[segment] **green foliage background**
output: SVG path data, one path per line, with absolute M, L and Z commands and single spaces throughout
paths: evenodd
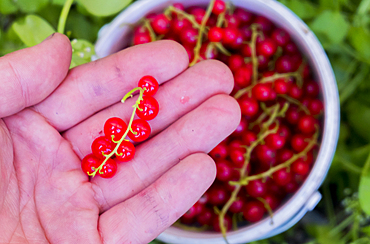
M 324 197 L 316 209 L 290 230 L 271 239 L 255 242 L 260 244 L 279 243 L 301 243 L 340 244 L 344 243 L 365 244 L 370 243 L 370 128 L 370 26 L 370 0 L 281 0 L 281 2 L 303 19 L 319 38 L 328 55 L 335 73 L 340 94 L 341 114 L 341 126 L 338 147 L 330 170 L 326 180 L 320 190 Z M 66 0 L 0 0 L 0 56 L 26 47 L 35 45 L 57 30 L 59 17 Z M 72 41 L 74 51 L 71 67 L 90 61 L 91 56 L 94 52 L 93 44 L 96 40 L 98 31 L 103 25 L 111 21 L 115 15 L 127 6 L 133 0 L 75 0 L 66 22 L 65 31 Z

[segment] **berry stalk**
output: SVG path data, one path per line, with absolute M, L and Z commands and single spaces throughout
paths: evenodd
M 119 141 L 114 141 L 114 136 L 112 136 L 112 141 L 117 144 L 110 154 L 106 155 L 105 156 L 104 154 L 105 158 L 101 165 L 91 173 L 88 172 L 88 176 L 95 177 L 97 173 L 102 174 L 101 170 L 108 160 L 109 159 L 116 154 L 118 149 L 123 141 L 126 140 L 127 142 L 127 139 L 125 139 L 130 131 L 134 134 L 138 133 L 133 131 L 131 127 L 135 116 L 136 110 L 140 110 L 139 105 L 142 100 L 143 100 L 143 96 L 145 89 L 141 88 L 142 87 L 138 87 L 133 89 L 125 95 L 121 101 L 123 103 L 130 97 L 132 97 L 135 92 L 140 91 L 139 96 L 134 105 L 133 106 L 133 110 L 129 123 L 125 132 L 122 137 Z

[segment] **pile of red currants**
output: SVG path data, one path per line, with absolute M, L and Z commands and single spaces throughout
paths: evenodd
M 157 100 L 152 96 L 158 91 L 159 85 L 156 79 L 151 76 L 145 76 L 138 82 L 138 87 L 130 91 L 122 100 L 123 102 L 134 93 L 138 91 L 140 92 L 139 96 L 134 106 L 134 109 L 128 126 L 121 118 L 116 117 L 110 118 L 104 123 L 104 136 L 99 137 L 94 140 L 91 147 L 92 153 L 83 158 L 81 166 L 83 171 L 89 176 L 93 177 L 97 175 L 103 178 L 112 178 L 117 172 L 117 162 L 127 162 L 133 159 L 135 154 L 135 145 L 131 142 L 141 142 L 145 140 L 150 136 L 151 128 L 147 121 L 155 118 L 159 111 L 159 105 Z M 138 118 L 135 120 L 135 113 Z
M 234 75 L 235 85 L 232 95 L 238 100 L 242 114 L 241 122 L 233 133 L 210 152 L 210 156 L 215 160 L 217 167 L 216 181 L 197 203 L 181 217 L 179 225 L 189 225 L 224 232 L 239 226 L 260 221 L 268 214 L 272 216 L 274 211 L 293 193 L 297 191 L 310 172 L 318 150 L 321 122 L 324 107 L 320 97 L 320 86 L 314 80 L 310 67 L 287 31 L 278 27 L 267 18 L 234 6 L 221 0 L 212 0 L 207 8 L 196 6 L 186 8 L 180 3 L 169 6 L 163 13 L 147 15 L 134 30 L 132 44 L 136 45 L 163 39 L 170 39 L 181 43 L 189 54 L 190 66 L 207 59 L 217 59 L 228 65 Z

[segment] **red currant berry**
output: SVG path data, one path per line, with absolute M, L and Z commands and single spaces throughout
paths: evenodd
M 257 136 L 256 133 L 255 133 L 251 131 L 245 131 L 242 136 L 242 140 L 243 142 L 246 146 L 250 146 L 253 142 L 257 140 Z
M 212 221 L 213 215 L 213 211 L 209 210 L 211 209 L 205 208 L 204 209 L 196 218 L 197 222 L 202 225 L 210 225 Z
M 103 166 L 101 170 L 96 174 L 103 178 L 111 178 L 116 174 L 117 170 L 117 164 L 113 159 L 109 158 Z
M 284 186 L 285 192 L 289 194 L 292 193 L 296 192 L 298 190 L 299 186 L 296 182 L 292 181 L 290 182 Z
M 281 169 L 272 174 L 273 178 L 273 180 L 280 186 L 284 186 L 288 184 L 292 179 L 292 174 L 285 168 L 286 169 Z
M 144 93 L 144 95 L 150 96 L 154 96 L 158 90 L 159 86 L 158 82 L 154 77 L 150 76 L 145 76 L 141 78 L 138 83 L 138 86 L 145 90 Z
M 190 224 L 194 222 L 194 219 L 197 215 L 197 210 L 195 206 L 194 208 L 194 204 L 187 212 L 183 214 L 181 218 L 181 222 L 185 223 L 186 224 Z
M 266 38 L 266 39 L 257 44 L 257 53 L 258 55 L 262 55 L 266 57 L 270 57 L 274 55 L 275 54 L 277 50 L 277 46 L 275 42 L 270 38 Z
M 159 105 L 156 99 L 150 96 L 144 96 L 143 99 L 138 106 L 138 108 L 136 111 L 137 116 L 142 119 L 145 120 L 151 120 L 155 118 L 158 114 L 159 110 Z
M 238 37 L 239 33 L 238 29 L 229 27 L 228 27 L 224 29 L 223 40 L 222 38 L 223 44 L 227 45 L 231 45 L 235 42 Z
M 220 0 L 216 0 L 214 3 L 214 5 L 212 11 L 213 14 L 218 15 L 222 13 L 226 10 L 226 5 L 224 1 Z
M 145 140 L 149 137 L 151 132 L 151 128 L 147 121 L 146 121 L 142 119 L 138 119 L 134 120 L 131 127 L 132 131 L 129 132 L 128 135 L 131 140 L 135 142 L 141 142 Z M 134 134 L 133 132 L 137 132 Z
M 171 25 L 171 32 L 172 32 L 177 35 L 180 35 L 182 30 L 185 28 L 191 27 L 191 25 L 190 21 L 184 18 L 176 18 L 172 20 Z
M 267 188 L 266 183 L 265 183 L 261 180 L 253 180 L 255 181 L 250 181 L 246 187 L 247 192 L 250 196 L 255 198 L 262 197 L 267 193 Z
M 211 189 L 209 191 L 209 203 L 216 206 L 221 205 L 225 203 L 229 197 L 229 195 L 225 188 L 223 186 L 219 185 L 213 185 Z
M 244 204 L 244 200 L 240 198 L 236 200 L 231 204 L 231 205 L 229 209 L 230 212 L 233 213 L 241 213 L 243 210 Z
M 252 93 L 254 98 L 259 101 L 266 101 L 270 100 L 270 95 L 271 89 L 268 85 L 262 83 L 255 85 L 252 89 Z
M 168 33 L 170 29 L 170 21 L 167 17 L 167 16 L 163 14 L 158 14 L 151 23 L 151 25 L 156 34 L 163 35 Z
M 239 29 L 241 33 L 244 40 L 247 41 L 251 41 L 252 33 L 252 31 L 249 25 L 245 25 L 243 26 Z
M 196 7 L 188 12 L 192 15 L 193 15 L 197 23 L 201 24 L 204 17 L 206 13 L 206 12 L 203 8 L 197 7 Z
M 243 96 L 240 100 L 239 98 L 239 104 L 241 108 L 241 111 L 243 115 L 251 117 L 255 116 L 258 112 L 259 110 L 259 106 L 258 102 L 254 99 L 247 96 Z
M 241 87 L 246 87 L 250 85 L 251 83 L 253 71 L 248 67 L 244 65 L 243 67 L 238 68 L 234 74 L 234 78 L 235 84 Z
M 221 181 L 228 181 L 231 179 L 233 170 L 229 162 L 225 160 L 219 160 L 221 161 L 217 161 L 216 165 L 217 171 L 216 178 Z
M 179 3 L 175 3 L 174 2 L 173 7 L 179 10 L 185 11 L 185 8 L 183 4 Z
M 259 71 L 263 71 L 268 68 L 268 66 L 270 59 L 268 57 L 261 55 L 260 55 L 256 58 L 258 58 L 258 65 Z
M 135 154 L 135 148 L 133 144 L 131 142 L 127 141 L 122 141 L 122 142 L 118 148 L 116 154 L 117 159 L 122 162 L 127 162 L 133 159 Z
M 300 152 L 304 150 L 308 144 L 307 139 L 308 138 L 301 134 L 297 134 L 293 136 L 291 140 L 291 146 L 296 152 Z
M 118 141 L 120 140 L 126 131 L 127 130 L 127 126 L 125 122 L 121 119 L 117 117 L 115 117 L 108 119 L 105 123 L 104 128 L 104 132 L 105 136 L 109 138 L 113 138 L 113 140 Z
M 293 62 L 290 56 L 285 55 L 280 57 L 276 60 L 275 67 L 278 73 L 286 73 L 293 72 L 295 68 L 295 64 Z
M 101 164 L 103 161 L 100 159 L 96 157 L 92 154 L 88 154 L 90 155 L 85 156 L 82 161 L 81 165 L 83 172 L 84 172 L 88 175 L 93 173 Z
M 244 164 L 245 160 L 244 157 L 245 149 L 240 148 L 238 149 L 231 149 L 230 153 L 229 154 L 231 160 L 234 166 L 234 167 L 241 168 Z
M 288 45 L 287 43 L 284 49 L 284 51 L 286 54 L 293 55 L 299 52 L 298 48 L 293 42 L 289 42 Z
M 250 24 L 252 21 L 254 17 L 255 16 L 251 13 L 245 10 L 240 8 L 236 8 L 234 12 L 234 16 L 238 19 L 240 23 L 245 24 Z
M 288 123 L 292 124 L 293 125 L 297 124 L 300 119 L 302 114 L 301 113 L 298 109 L 298 108 L 294 106 L 290 106 L 292 107 L 289 107 L 286 113 L 285 117 Z
M 244 132 L 248 129 L 248 120 L 247 122 L 246 118 L 242 117 L 240 122 L 238 126 L 234 132 L 233 131 L 232 135 L 237 137 L 239 136 L 242 136 Z
M 230 69 L 230 70 L 234 72 L 240 68 L 244 65 L 244 59 L 241 55 L 237 54 L 234 54 L 230 56 L 228 61 L 228 65 Z
M 266 145 L 259 145 L 255 148 L 256 154 L 258 159 L 262 165 L 262 166 L 269 167 L 274 164 L 275 164 L 276 160 L 276 151 L 270 148 Z
M 295 99 L 297 100 L 301 100 L 299 99 L 301 98 L 303 94 L 303 90 L 296 85 L 297 84 L 292 84 L 290 88 L 289 95 L 290 96 Z
M 306 115 L 301 117 L 298 123 L 298 129 L 304 134 L 310 134 L 314 133 L 316 129 L 315 127 L 318 123 L 316 119 L 312 116 L 310 115 Z
M 252 223 L 260 221 L 263 217 L 265 212 L 265 209 L 264 204 L 258 201 L 250 201 L 246 203 L 245 202 L 243 213 L 244 218 L 248 221 Z
M 290 159 L 294 155 L 293 151 L 292 151 L 288 149 L 282 149 L 277 152 L 277 163 L 283 163 Z
M 196 44 L 198 37 L 198 31 L 192 27 L 188 27 L 183 29 L 180 35 L 180 39 L 183 45 L 187 45 L 194 46 Z
M 227 147 L 225 142 L 221 142 L 221 143 L 217 145 L 214 149 L 209 152 L 209 155 L 215 160 L 221 159 L 225 159 L 226 158 L 228 154 Z
M 292 171 L 297 174 L 299 175 L 303 175 L 304 176 L 308 175 L 308 174 L 310 170 L 310 166 L 303 161 L 304 160 L 299 159 L 294 162 L 293 161 L 292 167 Z
M 314 81 L 309 81 L 304 83 L 304 91 L 305 95 L 310 97 L 315 98 L 318 96 L 320 89 L 318 84 Z
M 133 45 L 136 45 L 143 44 L 151 42 L 151 38 L 149 34 L 150 33 L 138 33 L 140 34 L 135 34 L 134 37 L 133 41 Z
M 272 39 L 276 42 L 278 46 L 285 47 L 290 41 L 290 36 L 285 30 L 281 29 L 277 28 L 279 29 L 275 29 L 272 34 Z
M 289 129 L 286 125 L 280 125 L 278 130 L 277 134 L 286 139 L 284 140 L 287 141 L 288 141 L 291 135 L 291 133 Z
M 241 48 L 241 54 L 245 57 L 250 57 L 252 56 L 252 52 L 251 48 L 249 44 L 244 44 Z
M 101 137 L 96 138 L 93 142 L 91 147 L 93 155 L 99 158 L 103 159 L 108 155 L 114 150 L 114 143 L 110 140 L 112 139 L 105 136 L 101 136 Z
M 280 136 L 279 134 L 271 134 L 267 136 L 265 140 L 267 146 L 273 149 L 277 150 L 283 148 L 285 144 L 285 138 Z
M 238 28 L 240 24 L 240 20 L 238 19 L 236 15 L 232 14 L 226 14 L 225 17 L 226 23 L 227 21 L 227 26 L 232 28 L 236 28 L 236 29 Z
M 317 115 L 322 113 L 324 108 L 324 106 L 322 102 L 320 102 L 322 101 L 318 99 L 314 99 L 310 101 L 308 108 L 311 114 L 313 115 Z
M 291 84 L 287 82 L 283 79 L 278 79 L 274 81 L 274 89 L 277 94 L 287 94 L 289 92 L 290 88 L 290 86 Z
M 254 23 L 259 24 L 261 25 L 262 29 L 262 31 L 266 34 L 270 34 L 274 27 L 273 23 L 270 20 L 263 16 L 257 16 L 254 21 Z
M 221 42 L 223 35 L 223 29 L 219 27 L 214 27 L 216 26 L 212 27 L 211 27 L 208 33 L 208 38 L 210 42 Z

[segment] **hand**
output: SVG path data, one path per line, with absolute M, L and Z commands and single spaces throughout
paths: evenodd
M 161 41 L 129 48 L 106 58 L 80 66 L 70 70 L 71 48 L 68 38 L 60 34 L 56 34 L 37 46 L 15 52 L 0 58 L 0 184 L 0 243 L 147 243 L 159 235 L 193 205 L 212 183 L 215 177 L 215 163 L 206 154 L 235 129 L 240 120 L 239 107 L 235 100 L 227 95 L 233 88 L 233 77 L 226 66 L 216 61 L 204 61 L 188 69 L 188 58 L 184 49 L 173 41 Z M 156 97 L 160 105 L 159 116 L 150 122 L 153 131 L 151 139 L 137 146 L 137 152 L 134 161 L 119 164 L 117 174 L 111 179 L 94 178 L 90 180 L 81 170 L 81 159 L 91 152 L 90 146 L 93 140 L 100 135 L 105 121 L 110 117 L 117 116 L 128 122 L 134 98 L 123 104 L 118 102 L 128 91 L 137 86 L 138 80 L 145 75 L 152 75 L 162 83 Z

